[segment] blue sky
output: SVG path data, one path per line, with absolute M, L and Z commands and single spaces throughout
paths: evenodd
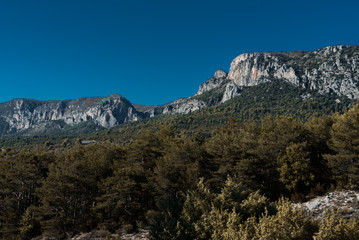
M 124 96 L 133 103 L 142 104 L 162 104 L 180 97 L 188 97 L 196 92 L 199 85 L 212 76 L 218 68 L 228 71 L 231 60 L 238 55 L 245 52 L 312 50 L 331 45 L 346 44 L 359 44 L 359 1 L 267 1 L 253 0 L 249 1 L 173 0 L 47 0 L 0 0 L 0 103 L 15 98 L 30 98 L 42 100 L 73 99 L 86 96 L 105 96 L 116 93 Z

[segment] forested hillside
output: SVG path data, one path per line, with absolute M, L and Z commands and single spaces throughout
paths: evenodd
M 183 133 L 187 135 L 192 135 L 199 134 L 206 137 L 210 136 L 213 130 L 218 127 L 222 127 L 229 123 L 230 119 L 234 119 L 238 122 L 256 121 L 268 115 L 277 116 L 275 115 L 291 116 L 296 119 L 306 121 L 312 116 L 330 115 L 336 112 L 342 113 L 356 102 L 345 97 L 340 97 L 334 94 L 330 95 L 322 95 L 314 91 L 310 92 L 304 89 L 296 87 L 280 80 L 273 80 L 273 81 L 250 87 L 244 88 L 241 94 L 222 104 L 218 104 L 218 88 L 209 91 L 194 97 L 200 99 L 213 99 L 213 103 L 208 102 L 209 107 L 187 114 L 170 115 L 166 114 L 136 122 L 127 123 L 108 129 L 100 129 L 91 121 L 83 122 L 74 126 L 69 127 L 48 133 L 36 135 L 31 129 L 12 137 L 6 137 L 0 138 L 0 147 L 4 148 L 13 146 L 20 147 L 29 147 L 44 146 L 48 148 L 62 148 L 74 144 L 83 140 L 93 140 L 100 142 L 126 143 L 135 139 L 146 131 L 157 131 L 164 126 L 171 126 L 176 133 Z
M 178 133 L 175 129 L 165 126 L 154 132 L 148 131 L 126 144 L 106 142 L 87 145 L 73 144 L 63 144 L 62 149 L 49 146 L 22 150 L 16 147 L 3 149 L 0 158 L 0 238 L 5 239 L 29 239 L 43 234 L 58 239 L 74 233 L 100 229 L 109 233 L 122 229 L 132 229 L 150 225 L 152 239 L 314 239 L 355 239 L 359 237 L 359 219 L 343 220 L 339 211 L 333 215 L 328 214 L 323 220 L 311 220 L 301 210 L 292 208 L 289 201 L 297 202 L 337 189 L 359 190 L 359 107 L 355 106 L 342 114 L 335 114 L 330 116 L 312 117 L 305 121 L 289 116 L 268 116 L 259 121 L 248 121 L 241 123 L 232 120 L 226 125 L 215 130 L 207 138 L 195 133 Z M 293 105 L 300 107 L 300 102 Z
M 330 95 L 323 95 L 313 91 L 308 92 L 307 90 L 293 86 L 292 84 L 279 80 L 271 80 L 273 81 L 242 89 L 241 95 L 221 104 L 215 104 L 210 107 L 193 112 L 189 114 L 171 115 L 164 115 L 151 119 L 122 125 L 105 131 L 105 135 L 100 133 L 92 135 L 92 138 L 100 137 L 100 139 L 108 139 L 110 136 L 114 142 L 117 137 L 125 141 L 140 132 L 150 129 L 157 130 L 164 125 L 169 125 L 174 127 L 177 131 L 192 135 L 198 133 L 208 136 L 217 127 L 221 127 L 228 123 L 231 118 L 239 122 L 256 121 L 269 115 L 291 116 L 296 119 L 306 121 L 312 116 L 320 116 L 333 114 L 334 112 L 342 113 L 356 102 L 356 100 L 351 100 L 346 97 L 340 97 L 334 94 Z M 216 99 L 218 89 L 217 88 L 195 97 L 201 99 Z

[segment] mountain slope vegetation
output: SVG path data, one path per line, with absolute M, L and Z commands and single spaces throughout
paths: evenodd
M 139 133 L 149 130 L 157 131 L 162 125 L 167 125 L 171 126 L 179 132 L 183 132 L 192 135 L 198 133 L 207 136 L 217 127 L 226 125 L 232 119 L 239 122 L 246 122 L 252 120 L 258 120 L 268 115 L 276 116 L 277 115 L 290 116 L 305 121 L 314 116 L 330 115 L 336 112 L 342 113 L 351 106 L 356 103 L 356 100 L 351 100 L 345 97 L 339 97 L 335 94 L 331 95 L 321 95 L 314 91 L 309 93 L 304 89 L 298 88 L 288 83 L 278 80 L 273 81 L 256 86 L 244 88 L 240 95 L 224 103 L 211 106 L 188 114 L 172 115 L 164 115 L 144 121 L 128 123 L 108 130 L 102 133 L 91 135 L 92 138 L 96 138 L 105 139 L 109 136 L 113 141 L 117 137 L 125 141 Z M 196 97 L 201 98 L 212 98 L 212 94 L 217 95 L 217 88 Z
M 37 134 L 35 129 L 29 129 L 13 137 L 0 139 L 0 146 L 4 147 L 16 144 L 19 146 L 24 145 L 35 145 L 49 143 L 54 147 L 59 146 L 66 140 L 74 143 L 81 140 L 94 140 L 102 142 L 109 141 L 119 143 L 124 143 L 132 140 L 146 131 L 157 131 L 163 126 L 172 126 L 178 133 L 182 132 L 191 135 L 200 134 L 204 136 L 209 136 L 214 129 L 229 123 L 230 119 L 240 122 L 245 122 L 251 120 L 258 120 L 268 115 L 276 116 L 277 115 L 290 116 L 305 121 L 314 116 L 330 115 L 336 112 L 342 113 L 351 106 L 355 104 L 357 100 L 351 100 L 345 97 L 339 97 L 335 94 L 329 95 L 319 94 L 315 91 L 309 92 L 304 89 L 296 87 L 289 83 L 279 80 L 274 80 L 256 86 L 244 88 L 240 95 L 224 103 L 218 103 L 188 114 L 180 114 L 174 115 L 166 114 L 136 122 L 127 123 L 108 129 L 101 128 L 90 121 L 84 122 L 78 125 L 65 127 L 64 129 L 52 130 L 48 133 L 44 132 Z M 198 98 L 215 99 L 221 89 L 216 88 L 195 97 L 193 98 Z
M 281 53 L 257 53 L 241 55 L 234 60 L 229 74 L 221 70 L 201 86 L 198 94 L 160 106 L 147 106 L 133 105 L 120 95 L 112 95 L 106 98 L 85 98 L 66 102 L 58 101 L 45 102 L 17 99 L 1 105 L 11 116 L 0 117 L 0 130 L 18 129 L 10 136 L 0 138 L 0 239 L 31 239 L 38 236 L 54 239 L 66 239 L 81 232 L 100 231 L 104 238 L 112 239 L 112 233 L 135 230 L 144 226 L 150 228 L 151 239 L 190 239 L 213 240 L 226 239 L 359 239 L 359 218 L 338 210 L 325 213 L 322 219 L 313 219 L 302 209 L 293 207 L 293 203 L 309 200 L 313 197 L 336 190 L 351 190 L 353 194 L 359 192 L 359 108 L 356 97 L 359 91 L 356 85 L 357 75 L 358 48 L 354 46 L 334 46 L 313 52 Z M 55 106 L 56 111 L 47 116 L 47 105 Z M 359 202 L 352 199 L 351 206 L 359 209 Z M 22 120 L 11 125 L 13 115 Z M 46 120 L 31 122 L 34 117 Z M 81 109 L 82 105 L 86 106 L 86 112 Z
M 204 138 L 199 135 L 180 134 L 167 126 L 154 133 L 147 131 L 132 142 L 124 145 L 107 142 L 85 146 L 78 144 L 61 149 L 41 148 L 26 150 L 7 148 L 0 155 L 0 239 L 28 239 L 40 235 L 62 239 L 68 235 L 98 229 L 114 232 L 119 229 L 151 226 L 151 236 L 155 239 L 314 239 L 328 239 L 328 235 L 335 239 L 358 239 L 359 220 L 353 218 L 349 221 L 343 219 L 340 212 L 329 214 L 322 220 L 313 220 L 306 216 L 301 209 L 293 209 L 288 199 L 299 201 L 336 189 L 359 190 L 358 151 L 359 107 L 355 106 L 344 113 L 311 118 L 305 122 L 288 116 L 265 117 L 260 121 L 232 122 L 215 130 L 210 137 Z

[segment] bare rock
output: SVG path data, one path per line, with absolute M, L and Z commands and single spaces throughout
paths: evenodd
M 341 45 L 328 47 L 304 54 L 305 55 L 299 55 L 288 53 L 249 53 L 241 54 L 232 61 L 229 73 L 228 78 L 240 86 L 253 86 L 275 79 L 281 79 L 300 87 L 311 89 L 323 94 L 334 93 L 340 96 L 346 96 L 351 99 L 355 99 L 359 98 L 359 46 L 349 46 Z
M 126 122 L 136 121 L 142 118 L 141 114 L 137 111 L 128 100 L 121 96 L 116 94 L 106 97 L 94 97 L 80 98 L 75 100 L 57 101 L 41 101 L 26 99 L 14 99 L 8 102 L 0 104 L 0 117 L 2 121 L 7 123 L 6 133 L 11 133 L 25 130 L 35 126 L 51 126 L 50 122 L 61 121 L 68 125 L 73 125 L 90 120 L 103 127 L 107 128 Z M 52 124 L 57 128 L 62 126 Z
M 228 73 L 221 69 L 220 69 L 216 71 L 214 75 L 214 78 L 226 78 L 228 74 Z
M 223 97 L 221 101 L 222 103 L 231 99 L 235 97 L 236 96 L 240 95 L 240 91 L 241 92 L 243 88 L 240 86 L 238 86 L 235 82 L 231 82 L 227 84 L 226 87 Z
M 359 219 L 359 192 L 353 191 L 342 191 L 338 192 L 331 192 L 324 196 L 317 197 L 309 201 L 297 204 L 294 206 L 298 206 L 303 207 L 307 214 L 316 219 L 323 218 L 323 216 L 326 211 L 339 210 L 344 218 L 347 219 L 351 218 L 355 218 Z
M 202 84 L 201 84 L 197 93 L 195 94 L 198 95 L 202 94 L 205 92 L 209 91 L 222 85 L 228 82 L 227 75 L 228 75 L 227 72 L 224 71 L 220 69 L 216 71 L 213 78 L 211 78 Z

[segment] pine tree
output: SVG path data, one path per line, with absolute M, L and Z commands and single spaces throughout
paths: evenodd
M 20 233 L 20 220 L 23 215 L 30 206 L 35 206 L 39 204 L 39 200 L 37 197 L 35 192 L 37 188 L 41 186 L 41 182 L 45 179 L 47 172 L 47 164 L 52 161 L 52 156 L 39 150 L 35 150 L 31 152 L 16 153 L 11 151 L 6 151 L 6 156 L 2 156 L 0 159 L 0 236 L 6 238 L 10 238 Z M 31 236 L 31 230 L 38 231 L 34 229 L 28 229 Z
M 334 123 L 330 132 L 331 133 L 330 146 L 335 152 L 334 154 L 329 154 L 325 156 L 331 169 L 335 175 L 336 179 L 340 185 L 355 189 L 359 189 L 359 106 L 357 106 L 342 115 L 337 115 Z
M 302 149 L 305 148 L 305 144 L 292 144 L 286 148 L 286 154 L 282 157 L 278 159 L 278 164 L 279 168 L 278 169 L 280 176 L 280 181 L 285 185 L 286 189 L 293 193 L 305 192 L 305 190 L 313 186 L 314 175 L 311 172 L 310 160 L 308 157 L 309 153 Z

